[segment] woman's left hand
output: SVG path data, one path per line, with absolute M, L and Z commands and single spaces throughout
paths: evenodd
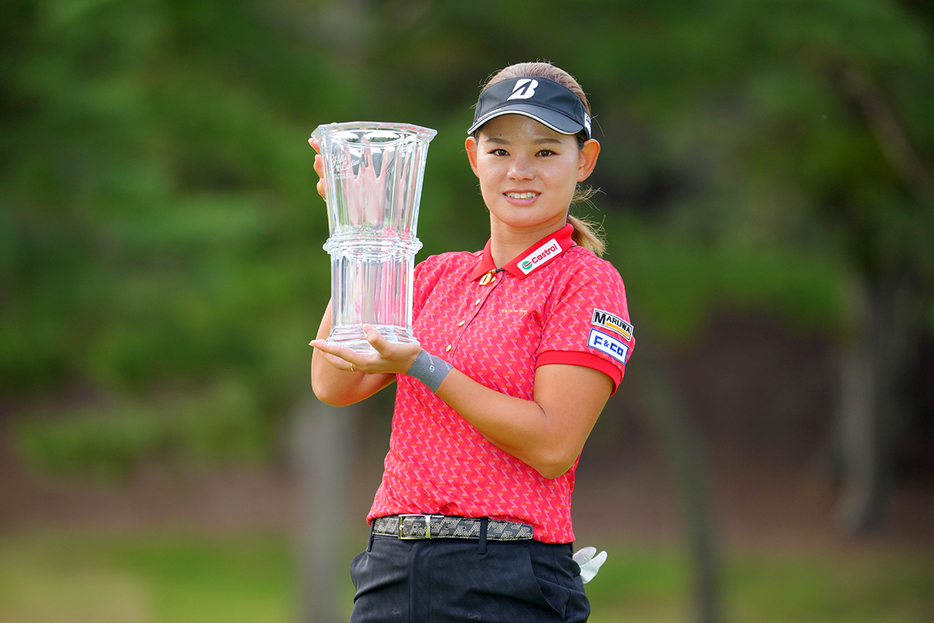
M 322 339 L 313 340 L 309 345 L 323 352 L 326 360 L 336 368 L 344 371 L 359 372 L 367 374 L 403 374 L 407 372 L 421 351 L 421 346 L 417 343 L 400 343 L 387 341 L 372 325 L 363 325 L 367 340 L 375 349 L 375 353 L 360 353 L 343 346 L 330 343 Z

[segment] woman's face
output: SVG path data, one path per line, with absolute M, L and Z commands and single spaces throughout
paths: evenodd
M 466 146 L 472 169 L 478 177 L 484 202 L 490 211 L 493 227 L 503 226 L 506 231 L 524 232 L 535 231 L 546 235 L 565 226 L 569 205 L 578 182 L 587 178 L 595 165 L 600 145 L 594 140 L 587 141 L 583 148 L 579 148 L 576 136 L 561 134 L 526 116 L 509 113 L 490 120 L 480 130 L 477 138 L 467 137 Z

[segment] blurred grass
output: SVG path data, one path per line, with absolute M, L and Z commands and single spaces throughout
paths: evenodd
M 108 623 L 262 622 L 296 621 L 298 578 L 294 544 L 284 534 L 242 533 L 234 535 L 152 534 L 88 534 L 38 532 L 25 535 L 0 537 L 0 623 Z M 926 552 L 907 549 L 885 550 L 880 548 L 839 551 L 741 552 L 726 556 L 723 584 L 723 621 L 749 623 L 924 623 L 934 618 L 934 559 Z M 620 543 L 610 549 L 609 560 L 587 590 L 593 606 L 592 623 L 661 623 L 690 621 L 690 578 L 684 553 L 674 546 Z M 346 602 L 349 610 L 351 587 L 347 577 Z
M 801 550 L 793 552 L 746 551 L 727 555 L 721 580 L 722 620 L 726 622 L 761 623 L 918 623 L 934 621 L 934 557 L 924 551 L 871 549 L 856 551 Z M 674 549 L 624 546 L 612 552 L 600 575 L 586 588 L 594 609 L 589 623 L 663 623 L 694 620 L 690 615 L 690 579 L 685 554 Z
M 57 533 L 39 533 L 17 538 L 0 538 L 0 623 L 109 623 L 139 623 L 282 622 L 294 620 L 295 587 L 293 563 L 287 540 L 277 535 L 255 534 L 215 536 L 170 534 L 100 535 L 81 535 Z

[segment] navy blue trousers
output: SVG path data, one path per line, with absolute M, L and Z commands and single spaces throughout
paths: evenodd
M 580 567 L 572 560 L 572 546 L 568 544 L 550 544 L 533 541 L 500 542 L 453 539 L 405 540 L 372 534 L 368 549 L 355 557 L 351 564 L 351 575 L 356 591 L 350 623 L 458 623 L 462 622 L 509 623 L 586 622 L 591 609 L 579 575 Z

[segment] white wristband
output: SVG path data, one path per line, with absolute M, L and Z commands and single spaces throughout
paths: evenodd
M 422 350 L 406 374 L 420 381 L 428 387 L 432 392 L 436 392 L 439 387 L 447 375 L 454 368 L 450 364 L 438 357 L 433 356 L 425 350 Z

